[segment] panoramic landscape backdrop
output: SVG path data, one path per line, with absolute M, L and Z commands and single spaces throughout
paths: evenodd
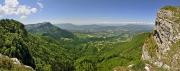
M 180 0 L 0 0 L 0 71 L 180 71 Z

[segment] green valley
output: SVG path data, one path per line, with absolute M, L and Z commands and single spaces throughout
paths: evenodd
M 0 71 L 180 71 L 180 4 L 180 0 L 0 0 Z
M 141 56 L 142 48 L 145 38 L 149 36 L 149 33 L 145 33 L 148 31 L 144 31 L 144 33 L 136 32 L 132 34 L 128 33 L 122 33 L 116 36 L 100 37 L 97 36 L 91 37 L 88 36 L 93 34 L 89 33 L 91 34 L 85 33 L 72 33 L 61 29 L 49 23 L 42 23 L 40 24 L 26 25 L 27 32 L 25 29 L 24 25 L 21 23 L 17 21 L 8 19 L 4 19 L 0 21 L 1 33 L 1 44 L 2 42 L 0 53 L 4 55 L 6 55 L 11 58 L 17 58 L 22 64 L 30 66 L 35 70 L 40 71 L 100 71 L 123 70 L 127 70 L 129 69 L 128 65 L 133 65 L 130 69 L 136 70 L 137 71 L 141 70 L 144 65 L 143 61 L 141 61 Z M 18 69 L 20 68 L 7 67 L 6 69 L 16 71 L 20 70 Z M 1 62 L 0 66 L 3 66 L 0 70 L 4 71 L 6 66 L 5 66 Z

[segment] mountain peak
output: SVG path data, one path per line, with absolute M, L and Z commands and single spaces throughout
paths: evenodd
M 37 23 L 40 25 L 48 25 L 46 26 L 53 25 L 49 22 L 43 22 L 41 23 Z
M 28 31 L 32 33 L 36 33 L 46 36 L 50 36 L 57 39 L 58 38 L 71 38 L 75 36 L 70 32 L 62 29 L 53 25 L 49 22 L 44 22 L 42 23 L 34 24 L 26 25 L 27 32 Z
M 54 26 L 49 22 L 41 22 L 43 23 L 31 24 L 27 25 L 26 28 L 31 28 L 32 27 L 36 28 L 41 27 Z

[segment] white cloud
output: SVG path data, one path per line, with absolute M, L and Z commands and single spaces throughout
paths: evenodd
M 43 4 L 39 2 L 37 2 L 37 4 L 40 8 L 44 8 Z
M 25 18 L 29 15 L 37 12 L 38 10 L 39 9 L 35 8 L 25 5 L 20 4 L 18 0 L 4 0 L 6 1 L 2 4 L 0 4 L 0 16 L 9 15 L 21 16 L 19 17 L 21 18 Z
M 37 8 L 32 8 L 31 11 L 32 13 L 36 13 L 38 11 Z
M 5 0 L 5 5 L 9 7 L 17 7 L 19 4 L 20 3 L 16 0 Z

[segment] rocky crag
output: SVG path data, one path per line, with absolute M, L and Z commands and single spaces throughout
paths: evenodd
M 23 64 L 16 58 L 11 58 L 7 56 L 0 54 L 0 71 L 36 71 L 31 67 Z
M 158 11 L 154 29 L 151 35 L 147 39 L 144 44 L 143 49 L 142 58 L 145 62 L 146 60 L 146 65 L 145 69 L 148 70 L 152 71 L 156 68 L 161 68 L 167 70 L 175 71 L 179 71 L 180 69 L 180 40 L 180 7 L 167 6 L 162 8 Z

